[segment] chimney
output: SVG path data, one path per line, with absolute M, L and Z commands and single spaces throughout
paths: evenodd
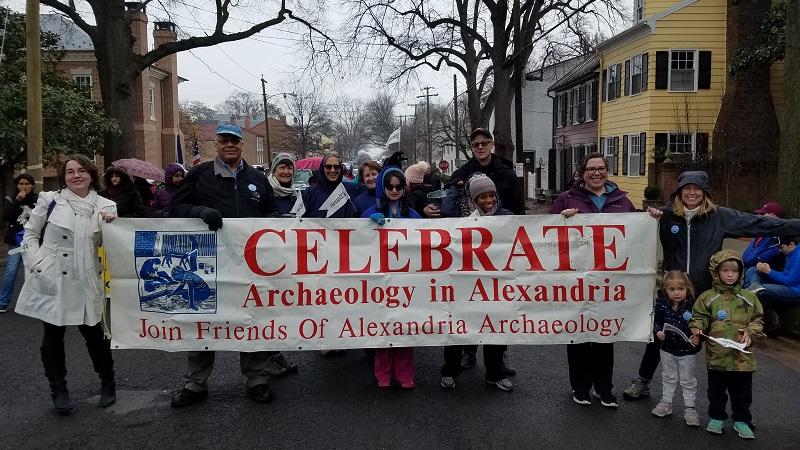
M 130 20 L 131 33 L 133 40 L 133 52 L 138 55 L 144 55 L 148 50 L 147 27 L 148 20 L 145 12 L 145 8 L 140 2 L 126 2 L 126 13 Z
M 177 54 L 171 54 L 154 63 L 155 67 L 167 73 L 167 77 L 160 81 L 162 98 L 162 116 L 163 120 L 161 132 L 162 138 L 162 160 L 163 166 L 174 161 L 175 157 L 174 143 L 179 131 L 178 83 Z M 159 21 L 154 23 L 153 35 L 154 47 L 158 47 L 166 43 L 177 41 L 176 25 L 171 22 Z

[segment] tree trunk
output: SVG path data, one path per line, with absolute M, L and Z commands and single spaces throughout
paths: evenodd
M 797 125 L 800 121 L 800 0 L 792 0 L 788 2 L 785 35 L 784 79 L 785 105 L 780 150 L 778 178 L 779 197 L 788 217 L 798 217 L 800 213 L 800 191 L 797 187 L 797 177 L 800 172 L 800 154 L 797 150 L 797 144 L 800 140 L 800 129 Z
M 744 166 L 753 168 L 759 180 L 769 180 L 776 168 L 775 150 L 778 146 L 780 132 L 770 90 L 770 64 L 765 64 L 740 71 L 735 74 L 727 73 L 726 88 L 718 118 L 714 129 L 713 140 L 712 167 L 717 168 L 717 176 L 724 176 L 724 172 L 731 169 L 730 164 L 742 162 Z M 732 62 L 738 49 L 745 48 L 753 48 L 757 43 L 762 18 L 769 12 L 771 2 L 767 0 L 728 0 L 727 21 L 727 60 Z M 760 183 L 754 188 L 762 201 L 771 189 L 767 183 Z
M 495 95 L 494 110 L 494 129 L 495 153 L 510 160 L 513 160 L 514 148 L 511 123 L 512 124 L 511 108 L 513 97 L 513 85 L 507 81 L 510 75 L 505 71 L 500 71 L 496 75 L 496 82 L 493 92 Z

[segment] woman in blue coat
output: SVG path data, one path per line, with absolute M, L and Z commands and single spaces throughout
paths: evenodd
M 356 196 L 354 184 L 342 182 L 343 174 L 342 158 L 337 154 L 333 153 L 324 157 L 316 174 L 316 184 L 302 192 L 302 196 L 305 209 L 304 218 L 352 218 L 359 217 L 358 212 L 353 200 Z M 328 211 L 320 209 L 330 197 L 342 183 L 350 198 L 334 212 L 328 216 Z

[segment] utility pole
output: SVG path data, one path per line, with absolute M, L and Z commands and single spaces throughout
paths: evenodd
M 418 104 L 407 104 L 407 106 L 414 106 L 414 117 L 413 121 L 414 125 L 414 136 L 413 153 L 414 163 L 418 162 L 417 151 L 417 145 L 418 135 L 416 119 L 417 117 L 417 110 Z
M 524 166 L 523 128 L 522 107 L 522 84 L 524 77 L 524 67 L 521 61 L 523 52 L 522 47 L 521 24 L 520 0 L 514 0 L 512 15 L 514 23 L 514 54 L 516 55 L 514 61 L 514 92 L 515 138 L 516 162 L 523 162 L 523 175 L 522 186 L 519 186 L 519 178 L 516 179 L 517 185 L 517 193 L 520 198 L 522 205 L 516 205 L 520 210 L 515 213 L 525 214 L 527 199 L 527 174 L 528 170 Z
M 406 119 L 412 117 L 411 115 L 399 115 L 397 116 L 400 122 L 400 141 L 398 144 L 398 148 L 401 152 L 403 150 L 402 143 L 403 129 L 402 131 Z
M 417 98 L 426 98 L 427 132 L 427 161 L 429 164 L 433 164 L 432 157 L 432 138 L 430 118 L 430 97 L 438 96 L 438 94 L 430 94 L 430 90 L 434 88 L 430 87 L 421 88 L 421 90 L 427 92 L 423 95 L 417 96 Z
M 263 79 L 263 73 L 261 77 L 262 93 L 265 115 L 265 133 L 266 155 L 267 157 L 266 162 L 268 167 L 271 166 L 272 158 L 270 143 L 269 123 L 268 110 L 268 105 L 265 86 L 267 82 Z
M 27 165 L 26 170 L 34 179 L 39 186 L 43 186 L 43 176 L 42 153 L 43 142 L 42 127 L 42 91 L 41 68 L 40 19 L 40 9 L 38 0 L 26 0 L 26 79 L 27 101 Z
M 460 150 L 460 138 L 459 129 L 458 106 L 457 78 L 457 74 L 453 74 L 454 90 L 454 95 L 453 99 L 454 107 L 454 140 L 456 156 Z

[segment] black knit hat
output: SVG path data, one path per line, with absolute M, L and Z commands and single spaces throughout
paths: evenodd
M 680 195 L 682 188 L 690 184 L 697 185 L 709 197 L 709 181 L 708 174 L 704 171 L 684 171 L 678 177 L 676 190 L 672 193 L 671 198 Z

